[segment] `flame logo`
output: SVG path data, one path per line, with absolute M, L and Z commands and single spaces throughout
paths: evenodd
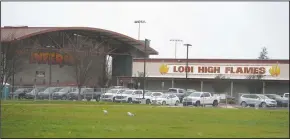
M 272 66 L 269 70 L 269 74 L 270 72 L 271 76 L 276 77 L 280 75 L 280 67 L 277 65 L 279 64 Z
M 167 65 L 163 64 L 162 64 L 159 69 L 159 70 L 162 75 L 168 73 L 169 67 Z

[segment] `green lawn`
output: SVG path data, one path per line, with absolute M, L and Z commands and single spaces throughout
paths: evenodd
M 286 110 L 265 110 L 243 109 L 200 108 L 170 108 L 144 105 L 120 104 L 89 102 L 57 102 L 39 101 L 35 102 L 31 101 L 5 101 L 1 103 L 1 128 L 2 132 L 1 137 L 18 137 L 22 138 L 37 137 L 128 137 L 217 137 L 289 137 L 289 120 L 288 116 L 289 112 Z M 128 111 L 137 114 L 133 117 L 126 116 Z M 109 115 L 105 115 L 102 111 L 103 108 L 109 111 Z

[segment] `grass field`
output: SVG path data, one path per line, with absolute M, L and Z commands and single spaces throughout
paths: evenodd
M 72 102 L 24 101 L 1 101 L 1 128 L 2 132 L 1 137 L 18 137 L 22 138 L 37 137 L 116 137 L 205 137 L 289 137 L 289 120 L 288 116 L 289 112 L 286 110 L 265 110 L 243 109 L 200 108 L 171 108 L 143 105 L 121 104 L 90 102 Z M 126 116 L 128 111 L 137 114 L 133 117 Z M 103 108 L 109 111 L 109 115 L 105 115 L 102 111 Z

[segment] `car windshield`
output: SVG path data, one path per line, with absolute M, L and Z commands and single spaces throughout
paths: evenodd
M 145 96 L 151 96 L 152 94 L 152 92 L 149 92 L 145 93 Z
M 15 91 L 16 92 L 20 92 L 24 91 L 24 88 L 20 88 Z
M 66 92 L 70 90 L 70 87 L 67 87 L 60 89 L 59 92 Z
M 45 88 L 44 92 L 50 92 L 54 90 L 56 88 L 52 87 L 50 87 L 46 89 Z
M 124 94 L 132 94 L 134 92 L 131 90 L 127 90 L 122 93 Z
M 168 92 L 175 93 L 177 93 L 177 89 L 168 89 Z
M 167 94 L 164 94 L 160 97 L 165 98 L 166 98 L 170 95 Z
M 45 90 L 47 88 L 36 88 L 36 91 L 40 92 Z
M 112 90 L 108 90 L 107 93 L 116 93 L 120 90 L 114 89 L 110 89 Z
M 268 97 L 263 95 L 259 95 L 260 98 L 263 99 L 270 99 Z
M 275 94 L 271 95 L 265 95 L 269 98 L 281 99 L 282 97 L 278 95 L 273 95 Z
M 193 93 L 192 93 L 188 96 L 195 97 L 200 97 L 201 95 L 201 93 L 195 92 Z

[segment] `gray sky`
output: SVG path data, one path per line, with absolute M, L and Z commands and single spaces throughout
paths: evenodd
M 147 38 L 151 40 L 151 46 L 159 52 L 159 56 L 150 56 L 161 58 L 174 58 L 174 43 L 168 40 L 175 38 L 181 39 L 186 43 L 193 44 L 189 51 L 189 58 L 232 58 L 236 59 L 243 58 L 250 59 L 257 58 L 262 47 L 267 46 L 270 58 L 275 59 L 289 59 L 289 7 L 288 2 L 9 2 L 1 2 L 1 26 L 15 25 L 40 26 L 80 26 L 107 29 L 121 33 L 137 39 L 138 35 L 138 25 L 133 23 L 136 20 L 146 20 L 147 23 L 141 25 L 141 39 Z M 186 48 L 179 43 L 177 53 L 177 58 L 186 58 Z

